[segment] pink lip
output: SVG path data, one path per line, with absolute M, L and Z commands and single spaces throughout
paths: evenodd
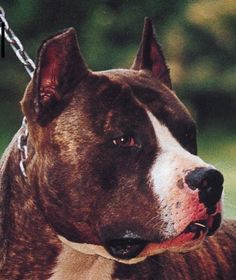
M 186 232 L 184 231 L 177 236 L 172 239 L 167 240 L 161 243 L 148 243 L 144 250 L 140 253 L 139 257 L 149 256 L 157 254 L 167 250 L 174 251 L 186 251 L 197 246 L 204 240 L 207 235 L 207 227 L 209 230 L 212 226 L 214 221 L 214 216 L 221 212 L 215 211 L 217 212 L 212 215 L 208 216 L 207 220 L 205 217 L 206 230 L 201 231 L 199 235 L 196 234 L 196 232 Z M 192 224 L 199 221 L 194 221 L 196 222 L 189 223 Z
M 194 240 L 195 233 L 190 232 L 188 233 L 183 233 L 179 235 L 173 239 L 165 241 L 161 243 L 149 243 L 141 253 L 139 256 L 141 257 L 145 256 L 149 256 L 157 254 L 167 250 L 176 250 L 179 248 L 183 250 L 191 249 L 194 246 L 198 245 L 205 238 L 206 234 L 207 233 L 201 234 L 201 236 L 196 240 Z

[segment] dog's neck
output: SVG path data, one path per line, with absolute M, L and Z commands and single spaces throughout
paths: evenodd
M 49 276 L 52 269 L 55 265 L 57 257 L 61 249 L 61 244 L 52 228 L 47 223 L 43 215 L 37 205 L 36 198 L 35 200 L 36 194 L 34 186 L 28 185 L 27 180 L 22 175 L 19 166 L 20 157 L 17 145 L 17 134 L 9 148 L 10 152 L 5 155 L 1 164 L 1 169 L 5 169 L 4 174 L 14 174 L 14 176 L 6 176 L 1 184 L 4 189 L 5 195 L 3 204 L 5 211 L 3 221 L 3 234 L 4 244 L 8 245 L 1 254 L 7 256 L 6 261 L 3 265 L 3 272 L 7 276 L 9 272 L 9 280 L 13 275 L 17 275 L 21 272 L 17 271 L 20 267 L 24 267 L 26 272 L 28 270 L 35 274 L 30 278 L 40 275 L 41 279 L 47 279 Z M 37 258 L 31 258 L 37 252 Z M 42 272 L 42 263 L 44 267 Z M 15 265 L 17 262 L 18 266 Z
M 114 270 L 114 261 L 95 255 L 87 255 L 79 252 L 73 249 L 66 245 L 63 245 L 63 248 L 57 260 L 57 264 L 53 270 L 53 275 L 49 280 L 57 280 L 61 279 L 76 280 L 92 279 L 101 280 L 112 279 L 112 275 Z

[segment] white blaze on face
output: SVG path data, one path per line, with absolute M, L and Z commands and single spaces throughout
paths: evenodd
M 163 230 L 166 237 L 182 232 L 189 223 L 205 215 L 206 215 L 206 210 L 203 204 L 199 202 L 198 195 L 198 191 L 191 190 L 185 183 L 184 178 L 189 171 L 199 167 L 208 167 L 210 166 L 203 161 L 198 157 L 192 154 L 183 148 L 177 140 L 173 136 L 167 127 L 163 124 L 148 110 L 147 113 L 153 126 L 158 146 L 158 153 L 149 174 L 150 182 L 152 185 L 154 194 L 157 198 L 160 205 L 161 216 L 163 223 Z

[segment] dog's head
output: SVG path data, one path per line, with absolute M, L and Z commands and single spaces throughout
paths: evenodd
M 189 113 L 172 90 L 171 81 L 162 51 L 156 40 L 151 20 L 146 19 L 141 44 L 133 66 L 129 70 L 120 69 L 98 72 L 90 72 L 81 57 L 74 29 L 70 28 L 46 40 L 40 49 L 34 78 L 27 89 L 22 104 L 23 110 L 28 120 L 30 157 L 27 164 L 28 181 L 36 188 L 38 204 L 47 220 L 55 230 L 61 240 L 76 249 L 89 254 L 99 254 L 106 257 L 129 263 L 139 261 L 148 256 L 167 250 L 185 251 L 198 245 L 208 235 L 213 234 L 220 224 L 221 216 L 221 200 L 223 178 L 220 172 L 199 158 L 197 154 L 195 123 Z

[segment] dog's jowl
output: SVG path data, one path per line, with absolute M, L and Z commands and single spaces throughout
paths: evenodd
M 36 70 L 33 78 L 27 87 L 22 102 L 22 109 L 28 124 L 19 130 L 3 156 L 1 163 L 0 200 L 0 280 L 64 280 L 81 279 L 85 280 L 124 279 L 236 279 L 236 222 L 230 221 L 221 222 L 223 177 L 220 172 L 197 156 L 196 127 L 192 117 L 173 91 L 169 73 L 162 51 L 156 40 L 151 20 L 146 19 L 141 43 L 135 61 L 130 69 L 118 69 L 99 72 L 93 72 L 88 69 L 80 53 L 75 31 L 72 27 L 44 41 L 39 51 Z M 27 145 L 28 154 L 23 168 L 19 166 L 21 158 L 18 139 L 24 134 L 28 128 Z

